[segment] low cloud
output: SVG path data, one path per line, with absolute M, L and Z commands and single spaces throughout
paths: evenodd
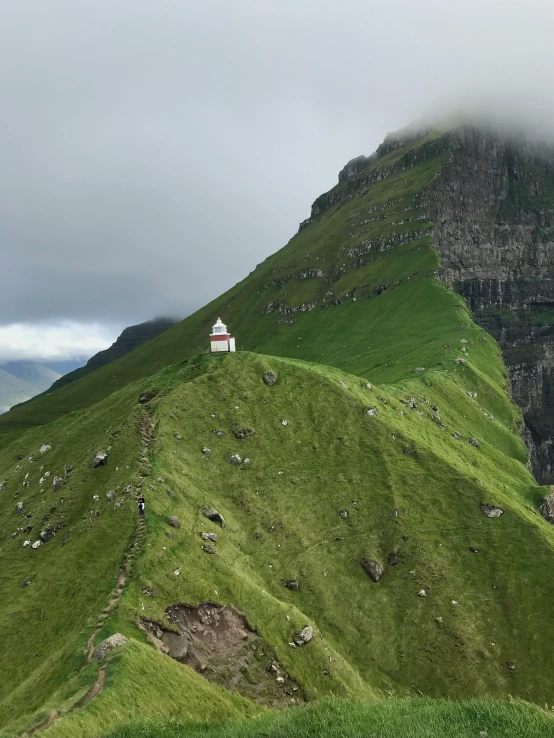
M 62 361 L 72 359 L 87 358 L 111 345 L 119 333 L 119 328 L 97 324 L 81 324 L 69 321 L 65 321 L 48 325 L 18 324 L 12 324 L 0 327 L 0 364 L 12 360 Z

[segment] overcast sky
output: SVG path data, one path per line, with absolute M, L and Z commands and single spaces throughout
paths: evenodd
M 354 155 L 371 153 L 386 134 L 437 108 L 461 107 L 477 97 L 542 116 L 550 126 L 554 48 L 554 2 L 544 0 L 195 0 L 0 0 L 0 360 L 16 355 L 56 358 L 93 353 L 112 340 L 122 327 L 159 315 L 186 315 L 209 301 L 251 271 L 257 263 L 286 243 L 309 212 L 312 200 L 335 184 L 338 171 Z

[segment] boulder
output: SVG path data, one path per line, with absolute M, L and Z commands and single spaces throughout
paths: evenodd
M 52 481 L 52 491 L 55 492 L 59 490 L 64 485 L 64 481 L 61 477 L 57 476 L 55 476 Z
M 362 567 L 366 572 L 370 578 L 374 582 L 378 582 L 381 578 L 384 572 L 382 565 L 379 562 L 364 558 L 360 562 Z
M 394 566 L 398 564 L 399 562 L 399 558 L 396 552 L 392 552 L 388 554 L 387 559 L 388 563 L 390 566 Z
M 92 468 L 96 468 L 100 466 L 105 466 L 108 461 L 108 454 L 104 451 L 99 451 L 95 456 L 92 462 Z
M 272 372 L 268 372 L 270 371 L 264 373 L 262 377 L 264 382 L 266 385 L 271 386 L 275 384 L 277 380 L 277 379 L 276 375 Z
M 540 512 L 544 519 L 550 523 L 554 524 L 554 489 L 545 497 L 540 506 Z
M 43 454 L 50 450 L 51 450 L 51 445 L 47 444 L 43 444 L 40 448 L 40 454 Z
M 470 438 L 469 441 L 470 444 L 476 448 L 480 448 L 480 444 L 478 440 L 474 438 Z
M 218 522 L 221 526 L 222 529 L 225 528 L 225 520 L 223 516 L 213 507 L 207 507 L 202 510 L 202 515 L 213 522 Z
M 140 394 L 138 400 L 139 404 L 144 404 L 150 402 L 158 393 L 157 389 L 152 391 Z
M 179 519 L 175 516 L 170 516 L 167 521 L 168 525 L 169 525 L 175 528 L 180 528 L 180 523 Z
M 56 532 L 52 529 L 48 528 L 41 531 L 40 530 L 39 537 L 43 543 L 47 543 L 48 542 L 54 537 L 55 533 Z
M 299 631 L 294 635 L 293 640 L 297 646 L 301 646 L 305 645 L 311 641 L 313 637 L 313 630 L 311 626 L 305 626 Z
M 237 454 L 231 454 L 227 459 L 228 463 L 235 466 L 240 466 L 242 463 L 242 458 Z
M 176 433 L 174 435 L 174 439 L 179 441 L 182 440 L 182 436 L 180 434 Z
M 292 591 L 296 591 L 298 589 L 299 585 L 297 581 L 295 580 L 281 580 L 282 585 L 284 586 L 288 589 Z
M 372 385 L 369 383 L 365 383 L 364 385 L 364 389 L 371 391 L 372 389 Z
M 217 438 L 221 438 L 225 435 L 224 431 L 217 429 L 213 429 L 212 432 Z
M 120 633 L 116 633 L 103 641 L 95 648 L 93 658 L 99 660 L 105 658 L 108 653 L 114 649 L 123 645 L 128 642 L 128 639 Z
M 250 428 L 240 428 L 233 430 L 234 437 L 238 439 L 243 439 L 247 437 L 251 437 L 255 435 L 254 429 Z
M 32 545 L 31 548 L 35 550 L 41 545 L 42 541 L 39 539 L 40 540 L 36 540 Z
M 377 409 L 378 408 L 372 407 L 366 409 L 365 413 L 369 416 L 374 417 L 379 417 L 379 413 Z
M 112 500 L 115 498 L 116 492 L 115 490 L 111 490 L 106 493 L 106 497 L 110 500 Z
M 216 549 L 215 546 L 208 546 L 202 545 L 201 547 L 203 551 L 207 553 L 208 554 L 212 555 L 216 553 Z
M 349 515 L 349 514 L 348 510 L 344 509 L 339 511 L 339 516 L 343 519 L 347 519 Z
M 207 540 L 211 541 L 215 543 L 217 542 L 218 538 L 217 534 L 213 533 L 206 533 L 202 532 L 201 535 L 202 540 Z
M 491 518 L 498 518 L 504 513 L 504 509 L 497 506 L 483 503 L 482 502 L 481 507 L 483 512 L 486 517 Z
M 207 457 L 211 456 L 212 452 L 210 448 L 206 447 L 202 448 L 202 454 Z
M 32 580 L 29 578 L 26 578 L 23 582 L 22 586 L 24 587 L 22 588 L 26 588 L 31 584 Z

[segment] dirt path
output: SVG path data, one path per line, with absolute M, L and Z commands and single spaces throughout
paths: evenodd
M 118 605 L 127 581 L 131 575 L 134 561 L 144 538 L 146 531 L 145 519 L 141 518 L 125 554 L 119 573 L 117 584 L 111 594 L 107 606 L 102 610 L 94 629 L 87 642 L 85 650 L 87 664 L 92 662 L 95 648 L 95 640 L 109 615 Z M 95 683 L 87 693 L 76 703 L 72 709 L 80 709 L 86 705 L 103 690 L 106 671 L 106 663 L 100 667 Z M 140 424 L 140 437 L 143 445 L 141 461 L 142 463 L 148 453 L 151 439 L 151 424 L 150 417 L 144 412 Z M 47 729 L 54 723 L 59 716 L 58 711 L 52 710 L 43 722 L 24 733 L 23 736 L 29 736 Z M 142 477 L 136 488 L 137 496 L 142 493 L 143 484 Z

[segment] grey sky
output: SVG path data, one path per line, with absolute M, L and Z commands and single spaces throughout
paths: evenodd
M 438 108 L 461 107 L 480 99 L 552 124 L 551 76 L 554 65 L 554 6 L 550 0 L 379 0 L 197 0 L 2 0 L 0 7 L 0 242 L 1 254 L 0 326 L 15 324 L 83 324 L 83 335 L 110 335 L 127 324 L 162 314 L 186 314 L 210 300 L 247 274 L 260 261 L 288 241 L 316 197 L 335 183 L 338 170 L 353 156 L 373 151 L 386 133 Z M 0 360 L 14 351 L 7 348 L 0 329 Z M 26 325 L 20 335 L 37 335 Z

